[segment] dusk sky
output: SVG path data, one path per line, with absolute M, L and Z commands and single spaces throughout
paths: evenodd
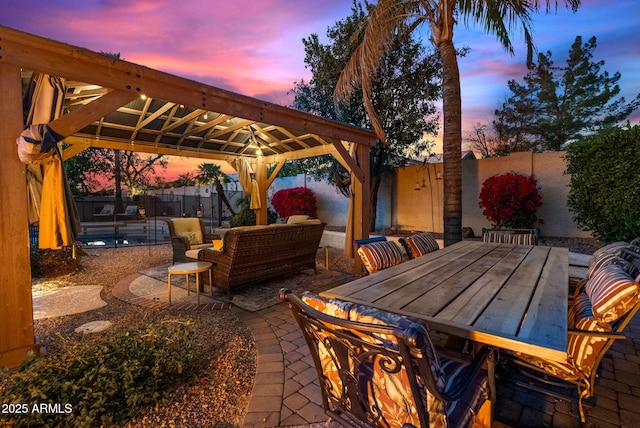
M 316 32 L 324 42 L 327 28 L 351 13 L 352 0 L 237 0 L 230 2 L 194 0 L 4 0 L 0 12 L 0 24 L 13 28 L 93 50 L 119 54 L 125 60 L 243 94 L 285 105 L 291 102 L 289 92 L 296 81 L 309 80 L 311 74 L 305 69 L 302 39 Z M 534 43 L 540 52 L 552 51 L 554 64 L 562 66 L 575 37 L 581 35 L 584 42 L 596 35 L 598 44 L 593 60 L 605 60 L 604 71 L 622 73 L 620 84 L 625 99 L 630 100 L 640 93 L 640 23 L 640 0 L 583 0 L 579 11 L 573 14 L 561 4 L 556 14 L 534 16 Z M 492 36 L 487 36 L 480 30 L 458 25 L 454 41 L 457 47 L 469 46 L 471 52 L 460 60 L 463 112 L 463 133 L 470 132 L 474 123 L 490 123 L 493 110 L 508 96 L 507 81 L 514 78 L 521 82 L 526 72 L 525 61 L 526 53 L 518 30 L 512 34 L 516 43 L 515 56 L 506 52 Z M 171 168 L 175 174 L 185 172 L 181 165 L 172 161 Z M 630 118 L 632 123 L 640 122 L 640 111 Z M 190 161 L 188 169 L 203 161 Z

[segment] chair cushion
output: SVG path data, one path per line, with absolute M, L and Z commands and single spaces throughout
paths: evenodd
M 486 376 L 476 376 L 473 383 L 470 383 L 465 393 L 459 400 L 448 403 L 446 411 L 448 422 L 457 426 L 471 426 L 480 409 L 485 401 L 489 399 L 489 388 Z M 447 381 L 446 390 L 456 384 L 457 378 L 461 376 L 465 373 L 464 369 L 466 365 L 458 361 L 442 358 L 440 362 Z
M 612 264 L 616 264 L 625 267 L 629 262 L 623 259 L 616 254 L 611 253 L 607 252 L 602 252 L 597 255 L 593 256 L 589 261 L 588 270 L 587 268 L 586 278 L 590 278 L 601 268 Z
M 410 388 L 406 367 L 402 366 L 400 371 L 396 373 L 382 369 L 384 365 L 379 356 L 369 366 L 370 370 L 365 379 L 373 389 L 374 393 L 369 395 L 371 405 L 379 407 L 389 420 L 395 422 L 394 426 L 401 427 L 408 423 L 414 426 L 420 426 L 415 407 L 414 397 Z M 384 326 L 397 327 L 401 329 L 419 332 L 419 337 L 423 339 L 422 343 L 418 345 L 424 353 L 424 357 L 429 363 L 436 385 L 440 390 L 444 390 L 447 383 L 437 355 L 424 323 L 417 319 L 387 312 L 364 305 L 354 304 L 349 311 L 350 320 L 363 323 Z M 438 400 L 424 387 L 422 399 L 428 410 L 432 426 L 447 426 L 446 417 L 447 412 L 444 404 Z M 397 348 L 397 338 L 392 335 L 373 335 L 369 336 L 359 335 L 364 340 L 373 340 L 378 343 L 383 342 L 388 347 Z
M 193 247 L 196 245 L 202 244 L 203 240 L 202 234 L 197 232 L 183 232 L 176 235 L 179 236 L 186 238 L 189 243 L 190 246 Z
M 589 279 L 585 285 L 585 290 L 591 302 L 594 316 L 600 321 L 606 323 L 614 321 L 622 316 L 634 305 L 638 298 L 638 285 L 621 266 L 611 264 L 601 268 Z
M 622 249 L 631 245 L 627 242 L 623 241 L 619 241 L 607 245 L 593 252 L 593 256 L 596 257 L 604 253 L 618 255 Z
M 365 267 L 370 274 L 376 273 L 377 271 L 391 267 L 401 263 L 403 261 L 400 249 L 396 243 L 392 241 L 384 241 L 380 242 L 374 242 L 360 246 L 357 251 Z
M 607 342 L 606 338 L 575 334 L 569 334 L 567 352 L 567 362 L 550 361 L 520 353 L 515 353 L 519 358 L 545 371 L 558 378 L 571 381 L 582 379 L 586 380 L 585 385 L 589 385 L 588 381 L 600 352 Z M 592 306 L 587 294 L 583 291 L 576 296 L 569 310 L 568 326 L 570 330 L 576 330 L 600 332 L 611 332 L 611 325 L 601 322 L 593 316 Z
M 596 361 L 602 349 L 607 342 L 606 338 L 584 335 L 570 334 L 567 347 L 568 358 L 574 368 L 583 375 L 588 378 L 595 367 Z M 570 311 L 575 316 L 573 329 L 585 331 L 604 332 L 612 332 L 611 324 L 601 322 L 593 316 L 592 306 L 587 294 L 583 292 L 578 295 L 575 300 Z
M 201 226 L 200 219 L 196 218 L 184 218 L 180 219 L 174 219 L 172 222 L 175 235 L 178 236 L 185 237 L 190 245 L 198 244 L 202 244 L 204 240 L 203 234 Z
M 412 258 L 416 258 L 439 249 L 439 246 L 434 237 L 429 233 L 420 233 L 412 235 L 405 238 L 406 246 Z
M 360 375 L 361 387 L 369 389 L 367 395 L 371 401 L 370 406 L 379 408 L 390 426 L 401 428 L 404 424 L 420 425 L 412 392 L 409 386 L 408 375 L 403 365 L 398 372 L 383 370 L 384 363 L 378 354 L 363 366 L 364 370 Z M 423 323 L 416 319 L 386 312 L 368 306 L 335 300 L 305 292 L 300 297 L 304 302 L 315 309 L 334 317 L 362 323 L 384 326 L 393 326 L 405 329 L 420 329 L 424 338 L 424 351 L 434 373 L 438 387 L 445 388 L 444 373 L 441 369 L 434 349 Z M 331 391 L 336 391 L 335 397 L 338 398 L 342 388 L 342 382 L 334 361 L 333 350 L 324 346 L 320 341 L 318 345 L 323 374 L 332 386 Z M 446 427 L 446 410 L 441 402 L 437 401 L 430 393 L 426 392 L 423 398 L 431 417 Z M 353 329 L 351 333 L 363 340 L 372 343 L 383 343 L 387 347 L 397 349 L 397 341 L 394 335 L 366 333 Z

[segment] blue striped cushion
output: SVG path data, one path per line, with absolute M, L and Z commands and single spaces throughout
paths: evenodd
M 376 273 L 378 271 L 399 264 L 403 261 L 400 249 L 396 243 L 392 241 L 384 241 L 382 242 L 374 242 L 360 246 L 357 251 L 365 267 L 370 274 Z

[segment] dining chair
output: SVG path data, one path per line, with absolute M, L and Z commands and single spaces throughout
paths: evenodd
M 537 245 L 538 241 L 538 236 L 537 229 L 482 229 L 482 238 L 483 242 L 504 243 L 520 245 Z
M 383 241 L 376 241 L 360 245 L 357 252 L 368 273 L 373 274 L 381 270 L 394 266 L 403 262 L 404 258 L 399 246 L 393 241 L 387 241 L 386 239 Z
M 609 263 L 594 270 L 590 277 L 586 280 L 572 302 L 568 312 L 568 342 L 566 362 L 549 361 L 522 353 L 506 354 L 509 358 L 502 358 L 507 363 L 522 369 L 521 373 L 527 376 L 527 382 L 516 382 L 523 386 L 545 392 L 544 385 L 577 388 L 578 404 L 581 420 L 585 421 L 583 400 L 593 396 L 601 362 L 607 352 L 616 341 L 625 339 L 623 331 L 640 308 L 640 286 L 631 275 L 637 276 L 638 272 L 635 268 L 615 263 Z M 539 383 L 531 383 L 532 379 L 536 379 Z M 502 377 L 508 379 L 508 374 Z
M 432 234 L 425 232 L 419 232 L 399 239 L 399 241 L 404 248 L 409 258 L 412 259 L 438 250 L 439 246 Z
M 362 427 L 366 426 L 391 428 L 412 427 L 447 427 L 491 426 L 491 402 L 489 398 L 489 380 L 485 366 L 491 351 L 487 348 L 481 349 L 469 363 L 439 357 L 431 341 L 426 325 L 418 320 L 353 303 L 331 299 L 305 292 L 298 297 L 288 290 L 281 289 L 280 297 L 290 308 L 303 334 L 314 362 L 321 390 L 323 407 L 327 416 L 346 427 Z

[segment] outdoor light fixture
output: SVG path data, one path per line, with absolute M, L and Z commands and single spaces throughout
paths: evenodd
M 256 137 L 253 129 L 250 125 L 249 127 L 250 135 L 250 142 L 249 146 L 253 145 L 255 148 L 255 152 L 254 152 L 258 157 L 262 157 L 263 153 L 260 146 L 260 143 Z
M 422 177 L 422 181 L 420 184 L 420 171 L 423 170 L 429 172 L 427 171 L 428 165 L 424 162 L 418 166 L 416 170 L 416 180 L 414 188 L 414 190 L 421 190 L 421 189 L 426 187 L 426 180 L 424 176 L 424 172 L 423 171 Z

